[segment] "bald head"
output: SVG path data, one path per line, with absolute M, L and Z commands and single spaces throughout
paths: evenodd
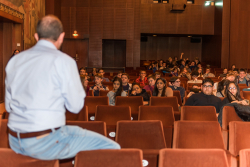
M 42 19 L 38 21 L 37 26 L 36 28 L 39 39 L 46 39 L 54 41 L 57 41 L 61 33 L 63 33 L 63 27 L 61 22 L 56 16 L 52 15 L 48 15 L 42 18 Z

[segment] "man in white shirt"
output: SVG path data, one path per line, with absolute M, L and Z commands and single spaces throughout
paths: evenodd
M 84 104 L 85 92 L 82 86 L 75 61 L 69 56 L 63 53 L 58 50 L 63 42 L 64 34 L 62 25 L 59 19 L 55 16 L 49 15 L 41 19 L 37 25 L 37 32 L 34 36 L 38 42 L 34 47 L 15 56 L 10 60 L 6 68 L 6 74 L 5 85 L 6 89 L 5 98 L 5 102 L 6 110 L 10 113 L 8 122 L 9 134 L 9 142 L 12 149 L 17 153 L 45 160 L 72 158 L 80 151 L 86 150 L 103 149 L 119 149 L 120 147 L 117 143 L 101 135 L 76 126 L 65 126 L 65 107 L 73 113 L 78 113 L 82 108 Z

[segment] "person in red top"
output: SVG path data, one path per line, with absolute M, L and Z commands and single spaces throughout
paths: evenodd
M 145 70 L 141 70 L 140 73 L 139 79 L 138 77 L 135 81 L 135 82 L 140 84 L 140 87 L 144 87 L 148 81 L 146 75 L 146 71 Z

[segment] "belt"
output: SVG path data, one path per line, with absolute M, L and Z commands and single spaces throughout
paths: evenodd
M 53 131 L 50 129 L 47 130 L 35 132 L 21 133 L 19 133 L 20 138 L 28 138 L 35 137 L 50 133 L 51 132 Z M 10 128 L 8 128 L 10 136 L 11 134 L 12 136 L 17 138 L 18 137 L 17 132 L 12 131 Z M 53 129 L 58 130 L 60 127 L 56 128 Z

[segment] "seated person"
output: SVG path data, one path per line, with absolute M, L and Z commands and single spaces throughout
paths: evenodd
M 185 68 L 186 64 L 185 66 L 185 61 L 183 59 L 181 62 L 180 69 L 183 70 L 181 69 Z
M 89 96 L 89 91 L 90 87 L 88 86 L 88 82 L 89 82 L 87 78 L 88 77 L 84 75 L 80 75 L 82 76 L 79 78 L 81 78 L 81 82 L 85 91 L 86 95 Z
M 163 62 L 162 66 L 158 69 L 161 70 L 163 70 L 167 68 L 166 63 L 167 62 Z
M 98 69 L 94 68 L 92 69 L 92 73 L 89 74 L 89 76 L 95 76 L 97 74 L 97 70 Z
M 95 86 L 94 84 L 91 88 L 90 86 L 90 90 L 93 90 L 94 92 L 94 96 L 99 96 L 99 91 L 102 90 L 109 90 L 109 88 L 103 85 L 102 84 L 103 78 L 102 80 L 102 75 L 98 73 L 98 74 L 95 75 Z
M 128 92 L 132 89 L 132 85 L 133 84 L 129 83 L 129 75 L 127 73 L 123 73 L 121 79 L 122 79 L 122 83 L 123 91 L 125 91 L 128 95 Z
M 119 71 L 117 75 L 113 77 L 112 81 L 113 83 L 113 81 L 116 77 L 121 78 L 122 74 L 122 71 Z
M 130 93 L 130 96 L 141 96 L 143 97 L 144 105 L 145 105 L 149 104 L 150 96 L 146 91 L 145 89 L 141 89 L 140 84 L 138 83 L 133 83 L 132 85 L 132 89 Z
M 169 86 L 172 90 L 176 90 L 180 91 L 181 99 L 183 102 L 183 98 L 185 97 L 185 89 L 184 88 L 180 86 L 181 81 L 180 80 L 178 77 L 171 77 L 169 84 Z
M 244 99 L 243 101 L 240 95 L 240 90 L 238 84 L 233 81 L 229 81 L 227 85 L 226 86 L 225 90 L 226 98 L 224 98 L 222 102 L 222 106 L 226 105 L 224 104 L 232 103 L 236 103 L 244 105 L 249 105 Z
M 140 73 L 139 79 L 138 77 L 135 82 L 138 83 L 139 83 L 140 87 L 144 87 L 148 81 L 146 75 L 146 71 L 145 70 L 141 70 Z
M 189 94 L 186 96 L 189 97 L 196 93 L 200 93 L 201 92 L 201 88 L 196 84 L 193 84 L 191 89 L 190 90 Z
M 154 86 L 153 96 L 164 97 L 172 97 L 173 95 L 173 91 L 170 87 L 166 87 L 166 80 L 163 78 L 158 78 L 156 81 L 155 88 Z
M 196 68 L 196 66 L 195 61 L 192 61 L 189 67 L 191 71 L 194 71 L 192 70 Z
M 188 79 L 189 81 L 191 79 L 190 72 L 189 74 L 186 68 L 183 68 L 179 76 L 177 77 L 183 77 Z
M 239 74 L 238 73 L 238 69 L 236 67 L 233 71 L 234 76 L 237 78 Z
M 150 75 L 147 77 L 148 81 L 148 85 L 144 86 L 143 89 L 145 89 L 147 91 L 151 91 L 153 93 L 154 88 L 155 84 L 155 80 L 156 80 L 154 75 Z
M 216 95 L 218 97 L 226 97 L 225 93 L 226 85 L 229 83 L 227 82 L 231 82 L 229 80 L 225 79 L 220 82 L 218 84 Z
M 198 77 L 203 77 L 203 69 L 202 68 L 198 68 L 197 73 L 198 71 Z
M 122 86 L 122 82 L 121 78 L 117 77 L 116 76 L 113 80 L 113 90 L 109 91 L 107 95 L 109 99 L 109 105 L 114 106 L 115 104 L 115 100 L 117 96 L 125 96 L 128 94 L 124 91 L 123 90 Z
M 161 78 L 161 72 L 155 72 L 155 77 L 156 79 Z
M 86 75 L 86 69 L 83 67 L 82 66 L 79 70 L 80 76 L 82 75 Z
M 189 83 L 202 83 L 202 80 L 198 80 L 198 75 L 200 74 L 196 71 L 193 71 L 191 74 L 192 79 L 186 82 Z
M 110 82 L 110 80 L 109 79 L 104 77 L 105 72 L 104 71 L 103 69 L 100 69 L 99 72 L 100 75 L 101 73 L 103 82 Z
M 178 68 L 173 68 L 172 73 L 171 71 L 171 76 L 174 76 L 178 77 L 179 73 L 178 75 Z
M 224 68 L 223 70 L 223 74 L 220 74 L 219 78 L 222 77 L 220 78 L 225 78 L 226 77 L 228 72 L 227 68 Z
M 207 66 L 205 74 L 203 74 L 203 78 L 210 77 L 215 77 L 215 75 L 209 71 L 211 70 L 209 66 L 208 68 Z
M 246 84 L 246 86 L 249 86 L 250 84 L 250 80 L 246 75 L 246 71 L 244 69 L 240 69 L 239 72 L 239 74 L 237 78 L 237 83 L 240 84 Z
M 185 106 L 214 106 L 216 108 L 216 112 L 219 113 L 220 111 L 221 103 L 221 99 L 213 95 L 213 88 L 214 82 L 209 78 L 205 78 L 202 83 L 201 90 L 203 91 L 200 93 L 194 94 L 188 98 L 185 104 Z

